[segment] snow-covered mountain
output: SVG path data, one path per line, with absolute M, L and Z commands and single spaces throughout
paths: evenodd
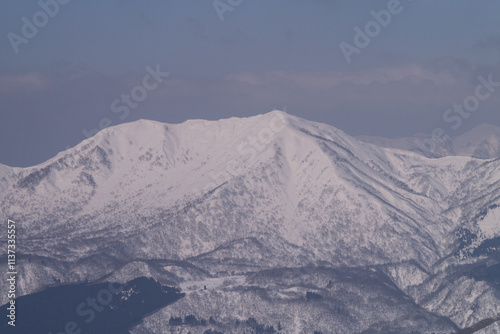
M 169 333 L 177 329 L 168 319 L 190 314 L 215 319 L 211 327 L 226 332 L 242 333 L 233 324 L 251 318 L 260 324 L 283 328 L 282 333 L 319 332 L 327 333 L 452 332 L 500 315 L 500 297 L 495 272 L 499 266 L 500 230 L 500 159 L 486 160 L 455 156 L 432 159 L 408 151 L 379 147 L 354 138 L 331 126 L 312 122 L 277 111 L 257 116 L 214 121 L 194 120 L 175 125 L 143 120 L 108 128 L 40 165 L 27 168 L 0 167 L 0 178 L 5 186 L 0 195 L 3 216 L 17 221 L 20 241 L 19 288 L 24 295 L 51 285 L 72 282 L 113 280 L 123 282 L 144 275 L 189 291 L 185 298 L 145 319 L 133 333 Z M 209 327 L 201 326 L 190 331 L 204 333 Z
M 471 130 L 455 138 L 453 142 L 453 150 L 459 155 L 469 156 L 487 159 L 500 157 L 500 128 L 489 124 L 484 124 L 474 128 Z
M 484 159 L 500 158 L 500 127 L 488 124 L 482 124 L 468 131 L 463 134 L 452 138 L 444 132 L 437 131 L 434 136 L 426 134 L 417 134 L 413 136 L 400 138 L 389 138 L 370 136 L 358 136 L 357 138 L 363 141 L 372 143 L 382 147 L 395 148 L 414 151 L 422 153 L 427 156 L 440 157 L 456 155 L 461 156 L 466 156 Z

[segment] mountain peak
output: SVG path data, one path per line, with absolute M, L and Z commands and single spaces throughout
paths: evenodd
M 277 116 L 290 117 L 290 114 L 289 114 L 285 111 L 279 109 L 275 109 L 263 115 Z

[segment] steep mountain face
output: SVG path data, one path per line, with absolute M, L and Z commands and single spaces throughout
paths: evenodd
M 356 137 L 363 141 L 372 143 L 382 147 L 403 149 L 422 153 L 427 156 L 437 157 L 452 156 L 466 156 L 484 159 L 500 158 L 500 127 L 495 126 L 488 124 L 482 124 L 463 134 L 452 138 L 448 135 L 443 133 L 437 132 L 433 140 L 433 135 L 419 134 L 410 137 L 396 138 L 390 138 L 367 136 Z
M 0 178 L 5 186 L 0 195 L 3 216 L 16 220 L 19 227 L 19 285 L 24 295 L 58 283 L 111 280 L 125 282 L 141 276 L 151 276 L 161 283 L 179 285 L 189 292 L 182 300 L 143 320 L 136 333 L 168 333 L 182 326 L 168 319 L 191 314 L 215 321 L 190 329 L 191 333 L 204 332 L 209 328 L 227 333 L 241 333 L 256 326 L 249 318 L 264 326 L 283 327 L 283 333 L 307 332 L 370 333 L 452 332 L 500 315 L 499 291 L 494 269 L 500 258 L 500 161 L 453 156 L 433 160 L 408 151 L 378 147 L 358 140 L 330 126 L 304 120 L 279 111 L 249 118 L 214 121 L 195 120 L 175 125 L 143 120 L 109 128 L 42 164 L 28 168 L 0 167 Z

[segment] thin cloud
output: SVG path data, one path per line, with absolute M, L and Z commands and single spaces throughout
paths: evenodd
M 339 86 L 348 85 L 356 85 L 387 84 L 396 83 L 419 84 L 423 82 L 437 86 L 442 86 L 453 85 L 457 83 L 457 78 L 452 73 L 431 71 L 420 65 L 406 65 L 397 67 L 384 67 L 355 72 L 306 72 L 283 70 L 277 70 L 265 72 L 260 74 L 252 72 L 238 72 L 229 74 L 225 78 L 226 81 L 238 84 L 253 85 L 273 85 L 280 84 L 286 86 L 292 85 L 306 89 L 333 89 Z
M 43 75 L 39 73 L 34 72 L 32 73 L 20 74 L 16 74 L 12 75 L 8 74 L 0 75 L 0 92 L 6 93 L 19 92 L 36 92 L 43 91 L 49 88 L 51 84 L 49 79 Z

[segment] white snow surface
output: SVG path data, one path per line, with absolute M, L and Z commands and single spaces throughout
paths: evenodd
M 488 212 L 484 218 L 477 223 L 483 235 L 487 238 L 492 238 L 500 236 L 500 207 L 498 207 Z

